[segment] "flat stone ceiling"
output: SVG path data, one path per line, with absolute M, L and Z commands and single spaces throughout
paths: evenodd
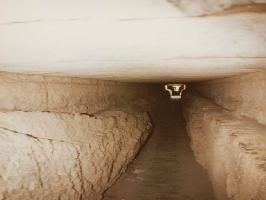
M 176 5 L 165 0 L 77 0 L 73 1 L 57 0 L 0 0 L 0 71 L 30 73 L 42 73 L 54 75 L 64 75 L 126 81 L 150 82 L 167 81 L 193 81 L 213 79 L 266 68 L 266 13 L 242 10 L 238 12 L 220 13 L 207 16 L 190 16 Z

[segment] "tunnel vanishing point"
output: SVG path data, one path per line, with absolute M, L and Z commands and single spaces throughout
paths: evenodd
M 0 0 L 0 200 L 266 200 L 266 0 L 86 0 L 65 1 L 53 0 Z

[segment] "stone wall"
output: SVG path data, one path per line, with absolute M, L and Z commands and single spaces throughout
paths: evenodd
M 230 111 L 234 112 L 235 115 L 241 116 L 245 116 L 255 120 L 262 124 L 266 124 L 266 105 L 265 101 L 266 97 L 266 72 L 258 72 L 239 76 L 235 76 L 235 77 L 217 80 L 205 82 L 199 84 L 195 83 L 193 86 L 194 89 L 203 96 L 211 100 L 218 105 Z
M 266 126 L 266 106 L 265 102 L 266 94 L 266 72 L 258 72 L 235 77 L 192 84 L 192 90 L 196 91 L 198 95 L 188 95 L 184 101 L 188 101 L 184 105 L 184 111 L 187 121 L 187 128 L 192 141 L 191 145 L 198 161 L 207 169 L 213 183 L 217 199 L 250 200 L 248 199 L 265 200 L 266 182 L 266 138 L 265 134 Z
M 210 178 L 212 182 L 215 194 L 217 200 L 266 200 L 266 137 L 265 132 L 266 128 L 265 123 L 266 122 L 264 97 L 266 96 L 265 90 L 266 88 L 265 73 L 256 73 L 243 76 L 194 84 L 192 88 L 199 93 L 188 93 L 183 100 L 183 111 L 187 124 L 187 130 L 191 140 L 191 146 L 198 162 L 207 169 Z M 208 98 L 201 97 L 200 94 Z
M 109 81 L 101 81 L 92 79 L 65 77 L 34 75 L 27 75 L 7 73 L 0 73 L 0 111 L 45 111 L 67 113 L 94 113 L 105 109 L 111 106 L 118 105 L 139 97 L 150 97 L 153 90 L 151 86 L 140 84 L 121 83 Z
M 151 110 L 153 101 L 150 95 L 153 91 L 152 87 L 146 85 L 119 83 L 76 78 L 54 77 L 35 75 L 7 74 L 1 73 L 0 79 L 0 199 L 24 200 L 41 199 L 45 200 L 59 199 L 63 200 L 68 199 L 91 199 L 95 200 L 100 199 L 102 194 L 118 177 L 126 168 L 128 163 L 132 160 L 150 133 L 152 125 L 148 114 Z

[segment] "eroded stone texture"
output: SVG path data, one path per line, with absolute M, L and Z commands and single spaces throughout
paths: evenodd
M 1 175 L 0 180 L 1 184 L 0 197 L 2 199 L 99 199 L 101 194 L 119 175 L 126 167 L 128 163 L 133 159 L 139 148 L 147 137 L 151 127 L 150 121 L 147 113 L 131 112 L 127 112 L 119 111 L 108 111 L 92 117 L 85 115 L 76 114 L 72 115 L 68 114 L 61 114 L 34 112 L 14 112 L 0 113 L 1 117 L 0 122 L 0 157 L 1 161 L 0 170 Z
M 123 83 L 108 81 L 103 81 L 81 78 L 62 77 L 35 75 L 27 75 L 7 73 L 0 73 L 0 110 L 7 111 L 45 111 L 71 113 L 94 113 L 106 109 L 111 106 L 122 104 L 130 100 L 132 100 L 138 97 L 144 97 L 151 96 L 151 89 L 148 85 Z
M 262 72 L 247 74 L 248 75 L 237 76 L 230 78 L 204 82 L 199 84 L 194 84 L 194 88 L 202 95 L 210 99 L 219 105 L 230 111 L 234 112 L 235 115 L 244 116 L 257 120 L 258 122 L 266 125 L 266 106 L 265 102 L 266 96 L 266 73 L 262 71 Z
M 187 127 L 191 140 L 191 145 L 197 159 L 207 170 L 213 185 L 217 200 L 224 200 L 228 199 L 235 200 L 266 200 L 266 147 L 265 126 L 246 118 L 236 118 L 229 112 L 213 104 L 206 99 L 190 94 L 184 100 L 183 110 L 187 123 Z
M 168 1 L 184 11 L 189 15 L 192 16 L 198 16 L 211 15 L 222 12 L 227 9 L 234 7 L 232 6 L 249 6 L 264 7 L 265 7 L 266 0 L 168 0 Z M 246 7 L 246 10 L 250 10 L 248 9 L 250 8 Z
M 94 200 L 101 199 L 102 194 L 117 178 L 126 168 L 128 163 L 132 160 L 148 136 L 152 126 L 148 112 L 151 111 L 153 98 L 148 98 L 149 87 L 142 85 L 107 82 L 82 79 L 38 76 L 6 75 L 1 74 L 0 90 L 0 199 L 11 200 L 54 200 L 78 200 L 87 199 Z

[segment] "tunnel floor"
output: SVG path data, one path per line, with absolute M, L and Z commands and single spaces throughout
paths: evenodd
M 160 107 L 155 114 L 156 118 L 154 120 L 155 128 L 150 138 L 137 157 L 130 165 L 128 169 L 110 189 L 105 192 L 104 200 L 214 200 L 214 197 L 212 187 L 206 172 L 196 161 L 189 144 L 189 139 L 186 133 L 185 127 L 185 123 L 182 117 L 179 107 L 176 102 L 173 102 Z

